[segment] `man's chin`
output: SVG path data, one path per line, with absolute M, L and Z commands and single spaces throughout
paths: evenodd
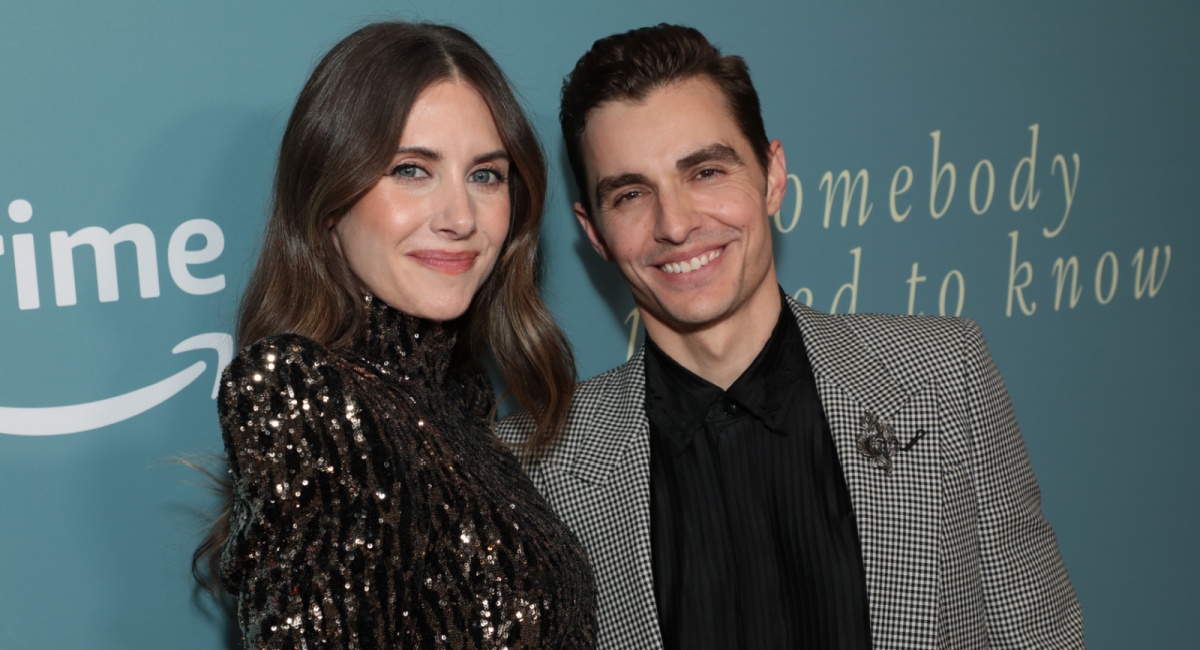
M 728 316 L 730 300 L 720 300 L 703 297 L 698 297 L 690 300 L 674 296 L 671 300 L 656 299 L 653 309 L 649 310 L 652 318 L 668 329 L 681 333 L 700 330 L 719 322 Z M 648 311 L 642 308 L 643 313 Z

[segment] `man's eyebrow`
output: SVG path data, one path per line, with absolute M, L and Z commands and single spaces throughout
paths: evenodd
M 605 177 L 599 180 L 596 186 L 595 193 L 595 197 L 597 205 L 601 203 L 604 196 L 617 189 L 625 186 L 637 184 L 648 184 L 648 178 L 642 174 L 636 173 L 627 173 L 618 175 Z
M 682 172 L 702 163 L 714 161 L 740 165 L 744 162 L 732 147 L 718 143 L 701 148 L 677 160 L 676 165 L 677 170 Z

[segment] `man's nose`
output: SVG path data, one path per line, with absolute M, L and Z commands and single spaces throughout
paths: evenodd
M 692 232 L 700 227 L 701 215 L 692 201 L 690 201 L 685 193 L 677 189 L 671 188 L 659 192 L 658 197 L 655 230 L 655 237 L 657 241 L 677 244 L 685 242 Z

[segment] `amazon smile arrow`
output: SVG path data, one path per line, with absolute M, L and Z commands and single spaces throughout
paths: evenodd
M 182 390 L 203 374 L 207 366 L 204 361 L 198 361 L 183 370 L 158 382 L 122 395 L 88 403 L 53 407 L 28 408 L 0 407 L 0 434 L 37 436 L 68 434 L 96 429 L 129 419 L 162 403 Z M 232 337 L 224 333 L 205 333 L 188 338 L 174 347 L 172 353 L 177 353 L 210 348 L 216 350 L 218 365 L 212 391 L 212 398 L 217 398 L 221 374 L 232 359 L 233 351 Z

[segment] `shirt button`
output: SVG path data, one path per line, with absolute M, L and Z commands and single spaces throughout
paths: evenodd
M 725 410 L 726 415 L 732 416 L 737 414 L 738 409 L 737 404 L 731 402 L 726 405 L 724 410 Z

